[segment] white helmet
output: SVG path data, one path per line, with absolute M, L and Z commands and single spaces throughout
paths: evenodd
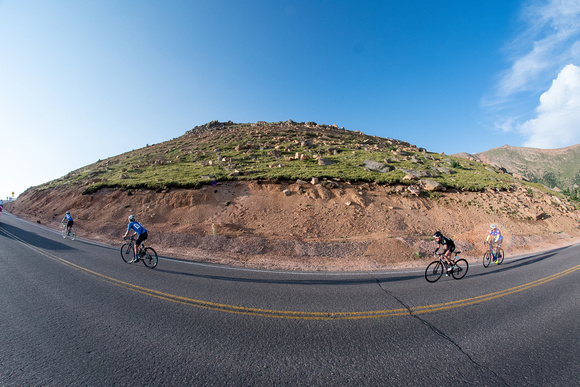
M 491 224 L 490 227 L 492 229 L 496 229 L 497 227 L 497 225 L 495 224 Z
M 129 221 L 135 221 L 135 216 L 134 215 L 130 215 L 128 218 Z

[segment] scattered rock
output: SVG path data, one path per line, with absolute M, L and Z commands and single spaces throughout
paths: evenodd
M 318 165 L 328 166 L 334 164 L 335 164 L 335 162 L 331 160 L 324 158 L 319 158 L 318 161 Z
M 444 186 L 441 184 L 435 181 L 426 179 L 423 179 L 418 182 L 421 184 L 422 188 L 428 191 L 439 191 L 444 190 Z

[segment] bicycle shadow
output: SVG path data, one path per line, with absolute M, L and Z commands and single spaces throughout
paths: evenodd
M 245 277 L 232 275 L 233 276 L 210 274 L 206 274 L 187 272 L 156 268 L 156 270 L 164 273 L 194 278 L 241 283 L 269 284 L 284 285 L 299 285 L 322 286 L 353 285 L 358 285 L 384 283 L 406 281 L 425 277 L 422 273 L 387 277 L 383 275 L 374 275 L 370 272 L 360 274 L 360 278 L 329 278 L 303 279 L 296 278 L 292 279 L 254 278 Z M 277 272 L 276 275 L 283 277 L 284 273 Z M 340 276 L 340 274 L 329 274 L 329 276 Z M 288 275 L 297 275 L 289 272 Z M 303 273 L 304 277 L 310 274 Z M 270 273 L 265 272 L 266 276 Z
M 564 250 L 569 247 L 562 247 L 547 252 L 541 253 L 537 255 L 513 259 L 508 262 L 504 261 L 501 265 L 497 265 L 492 262 L 488 268 L 484 268 L 483 272 L 476 274 L 470 276 L 475 277 L 485 276 L 496 273 L 500 272 L 508 272 L 512 270 L 535 264 L 550 258 L 554 256 L 559 252 Z
M 21 243 L 24 242 L 40 249 L 54 251 L 64 251 L 77 250 L 77 249 L 66 244 L 49 238 L 44 237 L 34 232 L 24 230 L 18 227 L 4 223 L 0 223 L 0 237 L 5 237 Z

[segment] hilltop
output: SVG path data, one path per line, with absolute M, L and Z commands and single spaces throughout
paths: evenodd
M 59 179 L 28 190 L 7 208 L 20 216 L 56 229 L 66 209 L 72 211 L 79 236 L 111 244 L 120 244 L 128 214 L 135 214 L 150 232 L 150 242 L 162 254 L 203 261 L 258 267 L 306 270 L 373 270 L 396 266 L 424 265 L 433 246 L 431 235 L 438 229 L 454 239 L 465 255 L 479 258 L 490 222 L 499 223 L 506 238 L 504 248 L 508 254 L 571 243 L 580 237 L 580 218 L 575 207 L 559 194 L 537 184 L 530 184 L 481 161 L 433 153 L 404 141 L 367 135 L 333 126 L 287 121 L 276 123 L 238 124 L 213 122 L 195 128 L 178 138 L 113 157 L 76 170 Z
M 572 146 L 558 149 L 544 149 L 516 147 L 506 145 L 501 147 L 492 149 L 475 155 L 479 160 L 503 169 L 513 174 L 519 175 L 529 181 L 534 182 L 541 183 L 551 188 L 557 188 L 561 190 L 576 190 L 580 184 L 580 144 Z

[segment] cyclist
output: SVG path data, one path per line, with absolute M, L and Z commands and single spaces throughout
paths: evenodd
M 70 215 L 70 211 L 67 210 L 65 215 L 61 222 L 62 224 L 66 224 L 67 234 L 67 236 L 70 232 L 70 229 L 73 225 L 74 222 L 72 216 Z
M 452 253 L 455 249 L 455 245 L 454 241 L 449 238 L 445 237 L 440 231 L 436 231 L 433 236 L 437 243 L 437 247 L 433 253 L 437 253 L 437 252 L 442 245 L 444 249 L 443 253 L 443 257 L 448 265 L 447 272 L 451 271 L 454 264 L 453 260 L 451 258 Z
M 139 260 L 138 250 L 139 246 L 146 240 L 148 236 L 147 231 L 140 223 L 136 221 L 134 215 L 130 215 L 128 218 L 129 222 L 126 233 L 122 238 L 126 238 L 129 232 L 129 231 L 133 230 L 138 237 L 134 244 L 135 260 Z
M 503 241 L 503 237 L 500 230 L 498 229 L 496 224 L 491 224 L 490 227 L 490 231 L 486 239 L 486 243 L 493 244 L 495 244 L 493 251 L 494 260 L 497 261 L 496 255 L 495 255 L 501 246 Z

